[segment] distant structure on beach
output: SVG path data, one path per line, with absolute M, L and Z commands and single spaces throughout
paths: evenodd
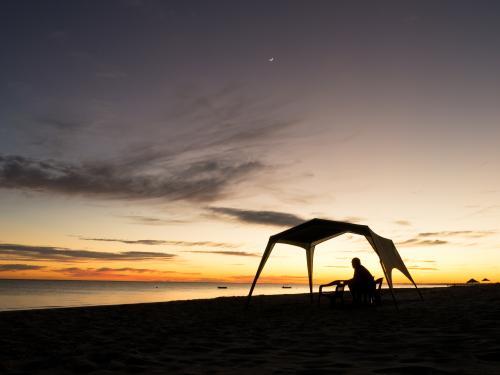
M 478 284 L 479 282 L 473 278 L 472 278 L 466 282 L 468 283 L 466 284 Z
M 490 282 L 490 280 L 486 278 L 484 278 L 483 277 L 482 282 Z

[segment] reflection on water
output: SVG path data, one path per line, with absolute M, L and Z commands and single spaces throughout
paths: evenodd
M 158 282 L 137 282 L 85 281 L 20 280 L 0 280 L 0 311 L 58 307 L 66 307 L 138 303 L 211 298 L 226 296 L 246 296 L 251 284 L 218 283 Z M 265 294 L 283 294 L 306 293 L 310 290 L 307 285 L 295 284 L 286 284 L 292 288 L 282 288 L 282 284 L 257 284 L 254 295 Z M 422 285 L 422 287 L 429 286 L 445 286 L 443 285 Z M 399 287 L 408 287 L 408 285 L 399 285 Z M 217 287 L 226 285 L 226 289 Z

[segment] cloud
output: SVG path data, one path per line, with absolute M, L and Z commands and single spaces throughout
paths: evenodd
M 487 214 L 496 214 L 496 210 L 497 212 L 500 208 L 500 205 L 489 205 L 491 206 L 487 206 L 483 207 L 480 209 L 473 212 L 466 216 L 482 215 Z
M 160 272 L 152 269 L 142 269 L 126 267 L 118 268 L 101 267 L 101 268 L 96 269 L 97 272 L 112 272 L 117 271 L 124 272 L 122 271 L 133 272 L 141 273 L 148 272 Z M 165 272 L 169 272 L 167 271 L 162 271 Z
M 254 257 L 261 256 L 258 254 L 241 251 L 202 251 L 195 250 L 191 251 L 186 251 L 190 253 L 209 254 L 214 254 L 232 256 L 237 256 Z
M 465 230 L 460 231 L 450 231 L 428 232 L 423 232 L 418 234 L 418 236 L 423 237 L 448 237 L 459 236 L 473 238 L 477 238 L 484 237 L 492 235 L 496 233 L 495 231 L 479 231 Z
M 441 245 L 449 243 L 449 241 L 438 238 L 439 239 L 429 239 L 429 237 L 439 237 L 443 238 L 455 237 L 478 238 L 484 237 L 492 235 L 496 233 L 495 231 L 486 231 L 464 230 L 458 231 L 447 231 L 425 232 L 421 232 L 414 238 L 409 239 L 398 243 L 399 246 L 428 246 Z
M 435 271 L 439 269 L 437 268 L 431 267 L 413 266 L 408 266 L 406 267 L 410 270 L 430 271 Z
M 134 268 L 130 267 L 112 268 L 108 267 L 94 268 L 66 267 L 67 268 L 54 269 L 53 271 L 76 277 L 114 276 L 127 276 L 124 274 L 119 274 L 120 272 L 140 274 L 172 274 L 195 275 L 199 275 L 199 272 L 181 272 L 166 270 L 158 270 L 146 268 Z
M 125 216 L 119 216 L 121 217 L 129 219 L 132 224 L 148 225 L 152 225 L 154 226 L 159 225 L 182 224 L 186 223 L 187 222 L 183 220 L 171 219 L 164 219 L 155 217 L 135 215 L 127 215 Z
M 411 222 L 406 220 L 397 220 L 393 222 L 399 225 L 406 226 L 410 226 L 411 224 Z
M 166 92 L 161 88 L 161 101 L 148 101 L 147 110 L 140 114 L 127 108 L 119 108 L 111 101 L 88 98 L 83 102 L 62 97 L 54 101 L 55 108 L 48 104 L 28 116 L 23 132 L 25 146 L 35 147 L 37 157 L 24 154 L 0 155 L 0 188 L 43 192 L 52 194 L 107 199 L 130 200 L 158 199 L 164 202 L 180 201 L 209 203 L 239 194 L 238 184 L 243 181 L 258 184 L 258 173 L 272 168 L 264 160 L 270 143 L 275 144 L 278 136 L 281 142 L 288 135 L 287 130 L 299 123 L 289 103 L 277 103 L 274 97 L 250 96 L 241 85 L 214 89 L 189 86 L 184 90 L 174 87 Z M 71 55 L 99 75 L 109 78 L 119 78 L 122 74 L 121 68 L 99 63 L 98 57 L 82 50 Z M 137 218 L 132 221 L 143 224 L 160 225 L 160 221 Z M 39 93 L 30 96 L 43 96 Z
M 25 264 L 0 264 L 0 272 L 15 271 L 35 270 L 39 270 L 47 267 L 43 266 Z
M 157 166 L 146 171 L 108 162 L 91 162 L 71 164 L 66 162 L 47 160 L 38 160 L 14 155 L 0 156 L 0 188 L 16 189 L 49 192 L 70 195 L 79 195 L 118 199 L 147 199 L 156 198 L 170 201 L 183 200 L 195 202 L 208 202 L 223 197 L 227 188 L 232 186 L 242 178 L 265 167 L 261 163 L 254 161 L 240 162 L 225 160 L 208 160 L 191 162 L 179 167 Z
M 112 242 L 116 242 L 125 244 L 150 245 L 166 245 L 192 247 L 198 246 L 215 247 L 232 248 L 237 247 L 237 245 L 228 243 L 221 242 L 203 241 L 185 241 L 163 240 L 129 240 L 121 239 L 99 238 L 91 238 L 79 237 L 80 240 L 91 241 Z
M 352 223 L 357 223 L 361 222 L 365 220 L 365 218 L 356 216 L 349 216 L 342 218 L 337 221 L 342 221 Z
M 428 240 L 416 238 L 411 238 L 413 239 L 409 239 L 402 242 L 398 242 L 398 246 L 433 246 L 446 244 L 449 242 L 448 241 L 436 239 L 434 240 Z
M 77 250 L 64 248 L 45 246 L 32 246 L 16 244 L 0 244 L 0 259 L 9 260 L 17 259 L 18 260 L 45 260 L 68 261 L 97 260 L 104 260 L 113 261 L 117 260 L 126 261 L 150 260 L 154 259 L 163 260 L 168 260 L 173 258 L 177 255 L 165 253 L 140 251 L 124 251 L 115 253 L 86 250 Z
M 436 261 L 434 260 L 418 260 L 406 258 L 404 258 L 404 261 L 407 262 L 425 263 L 436 263 Z
M 305 221 L 304 219 L 293 214 L 274 211 L 260 211 L 222 207 L 209 207 L 208 210 L 218 216 L 245 223 L 278 226 L 295 226 Z
M 167 243 L 169 241 L 155 240 L 126 240 L 120 239 L 98 238 L 93 238 L 77 237 L 81 240 L 88 241 L 110 242 L 117 242 L 125 244 L 129 244 L 150 245 L 163 245 Z
M 262 139 L 279 133 L 293 124 L 293 122 L 287 121 L 275 121 L 277 122 L 267 123 L 263 125 L 255 124 L 256 126 L 238 131 L 221 138 L 222 139 L 215 141 L 213 145 L 237 143 L 248 143 L 252 141 L 258 141 Z

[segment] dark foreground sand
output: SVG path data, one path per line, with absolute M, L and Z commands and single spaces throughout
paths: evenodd
M 9 312 L 0 313 L 0 374 L 52 374 L 63 373 L 119 374 L 124 373 L 166 374 L 178 373 L 189 374 L 205 373 L 244 374 L 290 373 L 311 374 L 396 374 L 443 374 L 447 373 L 500 374 L 500 285 L 491 285 L 422 290 L 426 301 L 421 302 L 414 290 L 397 290 L 401 310 L 396 311 L 388 293 L 384 294 L 382 307 L 330 309 L 326 301 L 320 306 L 309 304 L 306 295 L 255 297 L 249 311 L 243 310 L 245 298 L 222 298 L 207 300 L 101 307 Z

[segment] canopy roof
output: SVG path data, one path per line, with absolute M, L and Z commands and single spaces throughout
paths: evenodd
M 392 269 L 396 268 L 400 271 L 416 286 L 414 281 L 399 254 L 392 240 L 379 236 L 368 227 L 369 226 L 350 223 L 315 218 L 284 231 L 270 237 L 262 258 L 251 288 L 248 297 L 251 298 L 255 285 L 270 254 L 276 243 L 282 243 L 304 248 L 306 252 L 307 264 L 311 297 L 312 299 L 312 282 L 314 250 L 316 245 L 345 233 L 351 233 L 365 236 L 365 237 L 379 257 L 383 271 L 392 293 Z
M 332 238 L 348 232 L 366 236 L 371 234 L 368 226 L 322 219 L 315 218 L 272 236 L 269 239 L 276 243 L 283 243 L 297 246 L 305 248 L 316 245 Z

